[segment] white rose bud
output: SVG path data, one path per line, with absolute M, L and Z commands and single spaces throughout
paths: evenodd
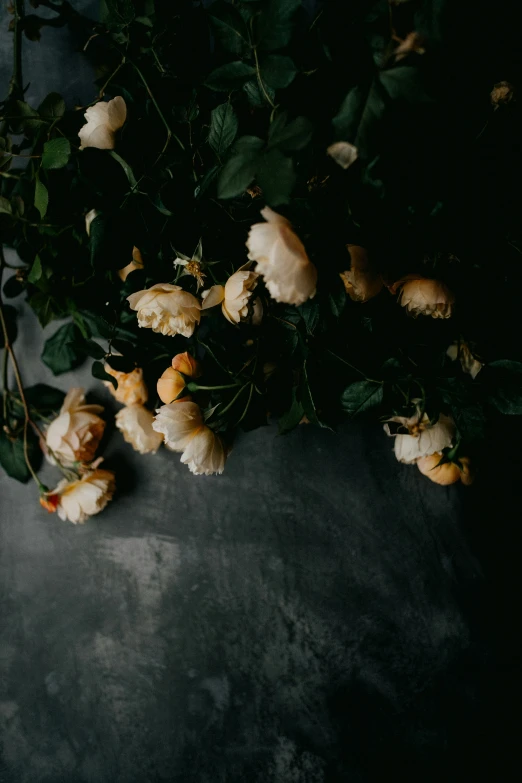
M 130 444 L 137 451 L 142 454 L 153 453 L 157 451 L 163 440 L 162 435 L 154 430 L 152 426 L 154 419 L 153 413 L 143 406 L 138 404 L 133 404 L 123 408 L 116 414 L 115 421 L 117 427 L 122 433 L 125 441 Z
M 87 109 L 84 115 L 86 123 L 80 130 L 78 134 L 81 142 L 81 149 L 92 147 L 100 149 L 113 149 L 115 145 L 115 134 L 125 123 L 127 111 L 125 101 L 120 95 L 107 102 L 100 101 Z
M 137 311 L 139 327 L 151 328 L 154 332 L 172 336 L 178 334 L 189 337 L 193 334 L 195 326 L 200 320 L 200 303 L 194 296 L 176 285 L 164 283 L 155 285 L 150 288 L 132 294 L 127 298 L 132 309 Z
M 94 458 L 95 452 L 103 435 L 105 427 L 105 422 L 98 414 L 104 410 L 102 406 L 85 404 L 85 396 L 82 388 L 72 388 L 66 396 L 59 415 L 49 426 L 46 433 L 46 445 L 49 450 L 49 461 L 54 462 L 54 456 L 64 465 L 71 465 L 76 462 L 90 462 Z
M 266 206 L 261 212 L 267 222 L 255 224 L 251 227 L 247 240 L 248 258 L 257 262 L 255 271 L 262 275 L 269 292 L 276 301 L 296 305 L 301 305 L 316 294 L 317 270 L 311 262 L 301 241 L 293 230 L 289 221 Z

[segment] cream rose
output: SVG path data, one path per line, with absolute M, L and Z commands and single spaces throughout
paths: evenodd
M 344 284 L 346 291 L 352 300 L 360 302 L 365 302 L 379 294 L 383 287 L 383 282 L 381 276 L 372 265 L 368 257 L 368 253 L 366 249 L 360 246 L 348 243 L 347 248 L 350 254 L 351 262 L 351 269 L 340 274 Z
M 115 421 L 117 427 L 122 433 L 125 441 L 130 444 L 137 451 L 142 454 L 151 453 L 155 453 L 161 444 L 163 439 L 161 434 L 155 431 L 152 427 L 154 419 L 153 413 L 146 408 L 139 404 L 135 404 L 124 407 L 116 414 Z
M 115 370 L 107 364 L 105 364 L 105 371 L 116 379 L 118 384 L 116 389 L 110 381 L 103 382 L 117 401 L 125 405 L 141 405 L 147 402 L 148 396 L 148 391 L 143 378 L 143 372 L 141 368 L 136 368 L 129 373 L 126 373 Z
M 65 478 L 61 481 L 49 496 L 46 502 L 41 504 L 50 510 L 56 510 L 60 518 L 65 521 L 69 521 L 75 524 L 84 524 L 88 518 L 101 512 L 112 498 L 115 490 L 115 478 L 114 473 L 101 469 L 96 469 L 84 475 L 81 479 L 69 483 Z
M 85 404 L 85 396 L 82 388 L 72 388 L 66 396 L 59 415 L 48 427 L 45 438 L 50 461 L 54 463 L 54 457 L 65 465 L 71 465 L 76 462 L 90 462 L 94 458 L 95 452 L 103 435 L 106 422 L 97 415 L 103 411 L 103 406 Z
M 451 317 L 455 298 L 453 294 L 445 284 L 439 281 L 414 275 L 408 275 L 389 288 L 393 294 L 399 291 L 399 302 L 412 316 L 425 315 L 440 319 L 445 319 Z
M 421 458 L 417 462 L 417 466 L 421 473 L 437 484 L 446 486 L 460 481 L 465 485 L 470 485 L 473 481 L 473 477 L 469 466 L 471 461 L 466 457 L 460 457 L 457 462 L 451 461 L 439 464 L 443 456 L 439 451 L 429 456 Z
M 433 454 L 451 446 L 455 432 L 455 426 L 453 420 L 444 414 L 440 414 L 439 419 L 432 425 L 428 416 L 418 408 L 416 413 L 410 417 L 393 416 L 387 421 L 399 424 L 401 429 L 406 430 L 406 433 L 391 433 L 388 422 L 384 426 L 385 432 L 390 436 L 395 438 L 394 449 L 397 460 L 406 464 L 413 464 L 419 459 Z
M 150 288 L 132 294 L 127 298 L 132 309 L 137 311 L 139 327 L 151 328 L 154 332 L 172 336 L 178 334 L 189 337 L 193 334 L 195 326 L 200 320 L 200 303 L 194 296 L 176 285 L 164 283 L 154 285 Z
M 200 408 L 197 404 L 191 401 L 179 401 L 161 407 L 156 414 L 153 428 L 164 436 L 165 443 L 171 450 L 182 452 L 181 462 L 187 464 L 192 473 L 197 475 L 219 473 L 223 473 L 225 461 L 225 452 L 220 438 L 204 423 Z
M 267 207 L 260 211 L 267 222 L 255 224 L 251 227 L 247 240 L 248 258 L 257 262 L 255 271 L 262 275 L 269 292 L 276 301 L 296 305 L 302 304 L 316 294 L 317 270 L 310 261 L 302 243 L 293 230 L 288 220 Z
M 249 319 L 250 309 L 250 300 L 257 283 L 259 275 L 250 270 L 250 261 L 230 276 L 225 285 L 215 285 L 203 294 L 202 310 L 213 307 L 221 303 L 223 314 L 231 324 L 235 324 Z M 255 299 L 252 309 L 252 322 L 257 326 L 262 318 L 262 305 L 259 299 Z
M 462 341 L 451 344 L 447 351 L 448 357 L 453 361 L 459 359 L 461 364 L 462 370 L 466 373 L 471 375 L 474 380 L 484 365 L 474 356 L 466 343 Z
M 81 142 L 80 150 L 91 146 L 100 149 L 113 149 L 115 145 L 115 134 L 125 123 L 127 112 L 125 100 L 120 96 L 118 96 L 107 102 L 100 101 L 87 109 L 84 115 L 86 123 L 80 130 L 78 134 Z

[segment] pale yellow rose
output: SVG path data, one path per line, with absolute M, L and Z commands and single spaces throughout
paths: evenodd
M 276 301 L 296 305 L 302 304 L 316 294 L 317 270 L 309 259 L 303 244 L 293 230 L 289 221 L 266 206 L 261 213 L 267 222 L 252 225 L 247 240 L 248 258 L 257 262 L 255 271 L 263 276 L 267 289 Z
M 163 406 L 157 411 L 153 428 L 164 436 L 165 443 L 171 450 L 182 452 L 181 462 L 187 464 L 192 473 L 197 475 L 219 473 L 223 472 L 225 461 L 225 451 L 220 438 L 204 423 L 201 411 L 198 405 L 191 401 L 179 401 Z
M 163 440 L 162 435 L 154 430 L 152 426 L 154 419 L 154 414 L 142 405 L 137 404 L 124 407 L 116 414 L 115 421 L 117 427 L 122 433 L 125 441 L 130 444 L 137 451 L 142 454 L 153 453 L 157 451 Z
M 140 250 L 134 246 L 132 256 L 132 261 L 122 269 L 118 270 L 118 275 L 123 282 L 127 279 L 128 275 L 132 272 L 139 269 L 143 269 L 144 265 L 142 257 Z
M 82 388 L 72 388 L 67 394 L 58 417 L 48 427 L 45 439 L 50 461 L 54 462 L 54 457 L 64 465 L 71 465 L 76 462 L 91 462 L 105 430 L 105 422 L 98 414 L 103 411 L 103 406 L 85 404 L 85 396 Z
M 447 350 L 447 354 L 450 359 L 454 361 L 459 359 L 464 372 L 471 375 L 474 380 L 484 365 L 473 355 L 468 345 L 463 340 L 452 344 Z
M 110 381 L 103 382 L 117 401 L 125 405 L 141 405 L 147 402 L 148 396 L 148 391 L 143 378 L 143 372 L 141 368 L 136 368 L 130 372 L 126 373 L 115 370 L 109 365 L 105 363 L 105 371 L 116 379 L 118 384 L 116 389 Z
M 440 485 L 450 485 L 459 481 L 466 485 L 470 485 L 473 481 L 473 477 L 469 467 L 470 461 L 468 457 L 459 457 L 460 466 L 455 462 L 448 462 L 439 464 L 443 456 L 439 451 L 429 456 L 421 458 L 417 462 L 417 466 L 422 474 L 426 476 L 432 481 Z
M 348 169 L 358 158 L 358 150 L 354 145 L 343 141 L 342 141 L 331 144 L 327 149 L 327 154 L 339 165 L 344 169 Z
M 439 419 L 431 425 L 428 415 L 422 412 L 418 406 L 416 413 L 410 417 L 394 416 L 386 421 L 397 423 L 404 432 L 392 433 L 388 423 L 384 425 L 385 432 L 390 436 L 395 438 L 394 449 L 397 460 L 406 464 L 412 464 L 421 458 L 433 454 L 451 446 L 455 432 L 455 426 L 453 420 L 444 414 L 440 414 Z
M 115 134 L 125 123 L 127 112 L 125 100 L 120 96 L 118 96 L 107 102 L 100 101 L 87 109 L 84 115 L 86 123 L 78 133 L 81 143 L 80 149 L 91 147 L 102 149 L 113 149 L 115 145 Z
M 346 291 L 352 300 L 360 302 L 365 302 L 379 294 L 383 287 L 383 282 L 381 276 L 371 263 L 369 259 L 367 250 L 360 246 L 348 243 L 347 248 L 350 254 L 351 262 L 351 269 L 340 274 L 344 284 Z
M 69 521 L 75 524 L 84 524 L 88 518 L 101 512 L 112 498 L 115 490 L 115 475 L 110 471 L 99 469 L 87 472 L 81 479 L 69 482 L 64 478 L 50 494 L 46 507 L 51 511 L 55 507 L 60 518 L 65 521 Z
M 93 221 L 99 214 L 96 209 L 92 209 L 86 213 L 85 218 L 85 229 L 88 236 L 90 236 L 90 228 Z
M 198 300 L 191 294 L 176 285 L 164 283 L 154 285 L 150 288 L 132 294 L 127 298 L 132 309 L 137 311 L 139 327 L 151 328 L 154 332 L 172 336 L 178 334 L 189 337 L 194 333 L 195 325 L 199 323 L 201 306 Z
M 187 352 L 183 352 L 174 356 L 172 360 L 172 368 L 192 378 L 198 378 L 201 374 L 201 370 L 200 363 Z
M 231 324 L 235 324 L 249 319 L 250 306 L 249 306 L 251 297 L 256 286 L 259 275 L 250 270 L 251 265 L 250 261 L 230 276 L 225 285 L 215 285 L 203 294 L 202 310 L 221 304 L 223 314 Z M 262 305 L 259 299 L 256 299 L 252 310 L 252 321 L 256 326 L 262 318 Z
M 445 319 L 451 317 L 455 297 L 446 285 L 439 281 L 415 275 L 408 275 L 389 288 L 394 293 L 400 290 L 399 302 L 412 316 L 425 315 L 440 319 Z

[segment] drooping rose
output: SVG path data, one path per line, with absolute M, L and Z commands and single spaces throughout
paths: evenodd
M 139 269 L 143 269 L 144 265 L 142 257 L 140 250 L 134 246 L 132 254 L 132 261 L 124 267 L 118 271 L 118 276 L 124 283 L 130 273 L 134 271 Z
M 188 466 L 192 473 L 197 475 L 219 473 L 223 472 L 225 461 L 225 452 L 220 438 L 204 423 L 201 411 L 198 405 L 191 401 L 179 401 L 163 406 L 158 410 L 152 427 L 164 436 L 165 443 L 171 450 L 182 452 L 181 461 Z
M 256 272 L 250 271 L 251 263 L 249 262 L 232 274 L 224 286 L 216 284 L 203 294 L 202 310 L 208 309 L 221 303 L 223 314 L 231 324 L 237 324 L 241 321 L 248 320 L 250 311 L 249 304 L 259 276 Z M 257 326 L 262 316 L 262 304 L 258 298 L 254 304 L 252 315 L 252 322 Z
M 346 170 L 358 159 L 358 152 L 357 147 L 347 142 L 341 141 L 331 144 L 327 149 L 327 154 L 339 165 Z
M 342 279 L 347 293 L 353 301 L 365 302 L 379 294 L 383 287 L 383 283 L 382 278 L 378 271 L 374 268 L 369 259 L 367 250 L 360 246 L 348 243 L 347 248 L 350 254 L 351 262 L 351 269 L 340 274 Z
M 115 476 L 111 471 L 96 469 L 87 473 L 80 479 L 70 482 L 64 479 L 60 482 L 50 495 L 54 502 L 48 507 L 52 510 L 54 505 L 60 518 L 65 521 L 69 521 L 75 524 L 84 524 L 88 518 L 97 514 L 103 510 L 112 498 L 115 490 Z
M 437 484 L 442 485 L 450 485 L 459 481 L 466 485 L 470 485 L 473 481 L 473 476 L 470 470 L 470 460 L 466 457 L 459 457 L 458 463 L 451 461 L 439 464 L 443 456 L 439 451 L 431 455 L 421 458 L 417 461 L 417 465 L 421 473 Z
M 168 367 L 162 374 L 157 383 L 157 392 L 160 399 L 163 403 L 168 404 L 176 400 L 184 389 L 186 385 L 183 375 L 172 367 Z
M 471 375 L 474 380 L 484 365 L 474 356 L 466 342 L 461 341 L 452 344 L 447 350 L 447 354 L 450 359 L 454 361 L 459 359 L 464 372 Z
M 132 294 L 127 298 L 132 309 L 137 311 L 139 327 L 151 328 L 154 332 L 172 336 L 178 334 L 189 337 L 193 334 L 195 326 L 200 320 L 200 303 L 194 296 L 176 285 L 166 283 L 154 285 L 150 288 Z
M 49 451 L 49 459 L 53 462 L 55 456 L 63 465 L 71 465 L 76 462 L 91 462 L 105 430 L 105 422 L 98 414 L 103 411 L 103 406 L 85 404 L 85 396 L 82 388 L 71 388 L 66 396 L 59 415 L 49 426 L 46 433 L 46 446 Z
M 187 352 L 176 354 L 172 360 L 172 368 L 192 378 L 198 378 L 201 374 L 201 368 L 199 362 Z
M 276 301 L 296 305 L 302 304 L 316 294 L 317 270 L 309 259 L 303 244 L 293 230 L 289 221 L 266 206 L 261 213 L 267 222 L 252 225 L 247 240 L 248 258 L 257 262 L 255 271 L 263 276 L 267 289 Z
M 100 149 L 113 149 L 115 145 L 115 134 L 125 123 L 127 112 L 125 100 L 120 96 L 118 96 L 107 102 L 100 101 L 87 109 L 84 115 L 86 123 L 80 130 L 78 134 L 81 142 L 80 150 L 91 146 Z
M 446 285 L 439 281 L 412 274 L 405 277 L 389 288 L 393 294 L 399 291 L 399 303 L 414 317 L 425 315 L 440 319 L 445 319 L 451 316 L 455 297 Z
M 154 419 L 154 414 L 142 405 L 138 404 L 125 406 L 116 414 L 115 421 L 117 427 L 122 433 L 125 441 L 130 444 L 137 451 L 142 454 L 153 453 L 157 451 L 163 440 L 162 435 L 154 430 L 152 426 Z
M 392 434 L 388 422 L 384 426 L 385 432 L 390 436 L 395 438 L 394 449 L 397 460 L 406 464 L 413 464 L 419 459 L 433 454 L 451 446 L 455 432 L 455 425 L 451 418 L 441 413 L 437 421 L 432 424 L 426 413 L 422 413 L 418 406 L 416 413 L 410 417 L 394 416 L 386 421 L 400 424 L 399 432 Z
M 126 373 L 115 370 L 108 364 L 105 364 L 105 371 L 116 379 L 118 384 L 116 389 L 110 381 L 103 382 L 117 401 L 125 405 L 142 405 L 147 402 L 148 396 L 148 391 L 143 378 L 143 372 L 141 368 L 136 368 L 130 372 Z

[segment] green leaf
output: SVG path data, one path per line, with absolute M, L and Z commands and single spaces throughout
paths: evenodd
M 484 384 L 486 389 L 488 402 L 504 415 L 522 415 L 522 363 L 509 360 L 499 360 L 488 363 L 481 372 L 479 378 Z
M 81 348 L 85 353 L 88 356 L 95 359 L 102 360 L 106 357 L 106 350 L 95 341 L 91 339 L 86 339 L 82 344 Z
M 363 412 L 365 412 L 382 404 L 383 398 L 383 385 L 374 381 L 364 380 L 349 385 L 344 391 L 341 397 L 341 407 L 351 416 L 355 416 Z
M 346 291 L 343 283 L 340 278 L 336 278 L 335 284 L 332 283 L 333 290 L 330 290 L 328 297 L 330 308 L 335 317 L 339 318 L 346 304 Z
M 17 312 L 14 306 L 2 304 L 2 311 L 10 343 L 12 343 L 16 340 L 17 334 Z M 4 339 L 3 330 L 0 329 L 0 349 L 4 347 L 5 343 Z
M 23 389 L 28 404 L 38 411 L 38 413 L 44 416 L 60 409 L 62 405 L 65 395 L 63 391 L 50 386 L 46 384 L 39 384 Z
M 16 438 L 12 441 L 4 431 L 0 428 L 0 463 L 4 469 L 7 475 L 25 484 L 32 477 L 26 463 L 24 453 L 23 435 L 20 432 Z M 27 431 L 27 450 L 29 459 L 34 470 L 38 470 L 42 460 L 43 455 L 36 437 L 30 428 Z
M 41 326 L 44 327 L 53 320 L 63 316 L 63 312 L 52 295 L 43 291 L 38 291 L 31 295 L 28 301 L 31 307 L 37 316 Z
M 71 153 L 71 149 L 69 141 L 62 137 L 49 140 L 44 144 L 42 156 L 42 167 L 47 170 L 52 169 L 60 169 L 67 165 Z
M 257 78 L 253 78 L 243 84 L 243 91 L 246 93 L 249 104 L 254 108 L 262 108 L 267 106 L 267 99 L 260 87 Z M 265 90 L 271 100 L 273 101 L 275 96 L 274 90 L 267 84 L 265 84 Z
M 107 356 L 106 361 L 113 369 L 120 372 L 129 373 L 135 369 L 136 364 L 133 358 L 129 357 L 113 355 L 111 356 Z
M 133 243 L 129 225 L 123 213 L 117 212 L 111 215 L 103 213 L 98 214 L 91 223 L 89 240 L 91 253 L 91 263 L 94 269 L 122 269 L 129 263 L 132 258 Z
M 243 194 L 254 178 L 260 158 L 259 153 L 254 150 L 240 152 L 231 158 L 224 167 L 220 175 L 218 183 L 218 198 L 222 199 L 226 199 L 238 196 Z
M 213 90 L 229 92 L 236 89 L 241 88 L 244 83 L 254 76 L 256 72 L 254 68 L 240 61 L 237 61 L 220 66 L 210 73 L 204 84 Z
M 11 120 L 11 124 L 14 133 L 23 133 L 30 136 L 47 123 L 39 116 L 38 112 L 23 101 L 15 101 L 11 110 L 16 118 Z
M 12 213 L 12 209 L 10 201 L 6 198 L 2 196 L 0 196 L 0 214 L 7 214 L 11 215 Z
M 121 25 L 127 25 L 134 19 L 135 13 L 133 6 L 132 0 L 105 0 L 108 16 L 108 17 L 103 20 Z
M 58 329 L 51 337 L 46 340 L 42 356 L 42 360 L 53 373 L 57 375 L 73 370 L 84 362 L 85 354 L 80 347 L 83 341 L 81 333 L 77 326 L 72 323 L 67 323 Z
M 297 391 L 296 387 L 292 387 L 292 403 L 290 409 L 281 416 L 278 420 L 278 427 L 280 435 L 286 434 L 298 426 L 304 415 L 304 409 L 302 403 L 297 398 Z
M 61 118 L 65 112 L 65 102 L 61 95 L 55 92 L 52 92 L 47 95 L 38 108 L 38 114 L 44 119 L 51 121 Z
M 295 175 L 293 161 L 277 149 L 273 149 L 267 151 L 260 159 L 257 169 L 257 181 L 263 192 L 263 195 L 267 203 L 272 206 L 288 203 L 292 191 L 295 184 Z
M 310 121 L 305 117 L 300 116 L 296 118 L 286 125 L 282 125 L 282 121 L 275 121 L 271 125 L 269 131 L 268 144 L 269 148 L 277 147 L 282 150 L 289 151 L 298 151 L 306 147 L 312 137 L 313 127 Z
M 34 261 L 30 271 L 27 278 L 29 283 L 36 284 L 41 279 L 42 275 L 42 269 L 41 260 L 37 254 Z
M 310 423 L 319 425 L 323 427 L 327 426 L 319 419 L 309 382 L 306 361 L 303 366 L 300 387 L 300 398 L 303 406 L 304 412 Z
M 238 120 L 233 108 L 230 103 L 223 103 L 211 112 L 211 123 L 209 135 L 209 144 L 216 154 L 221 155 L 228 149 L 234 140 L 238 127 Z
M 261 76 L 264 82 L 274 89 L 287 88 L 291 83 L 298 72 L 292 59 L 288 56 L 276 55 L 269 55 L 261 59 L 260 66 Z
M 122 157 L 112 150 L 110 152 L 111 157 L 119 163 L 123 169 L 132 188 L 134 188 L 137 186 L 137 182 L 131 167 Z
M 216 38 L 224 49 L 232 54 L 241 56 L 248 52 L 250 47 L 248 29 L 245 22 L 238 9 L 223 0 L 218 0 L 218 2 L 213 3 L 209 10 L 210 18 Z
M 40 218 L 43 219 L 47 211 L 49 198 L 48 190 L 37 175 L 35 182 L 35 191 L 34 204 L 36 208 L 40 214 Z
M 259 48 L 265 51 L 270 51 L 282 48 L 289 43 L 293 27 L 293 18 L 297 10 L 301 5 L 301 0 L 268 0 L 267 4 L 263 8 L 259 17 L 257 28 L 257 32 L 259 43 Z
M 298 309 L 303 319 L 308 334 L 313 335 L 319 322 L 320 310 L 319 302 L 315 299 L 313 300 L 309 300 L 302 305 L 298 307 Z
M 113 384 L 114 388 L 117 388 L 118 384 L 117 380 L 111 375 L 106 372 L 105 368 L 103 363 L 99 361 L 95 361 L 93 364 L 91 369 L 92 375 L 95 378 L 102 381 L 107 381 Z

